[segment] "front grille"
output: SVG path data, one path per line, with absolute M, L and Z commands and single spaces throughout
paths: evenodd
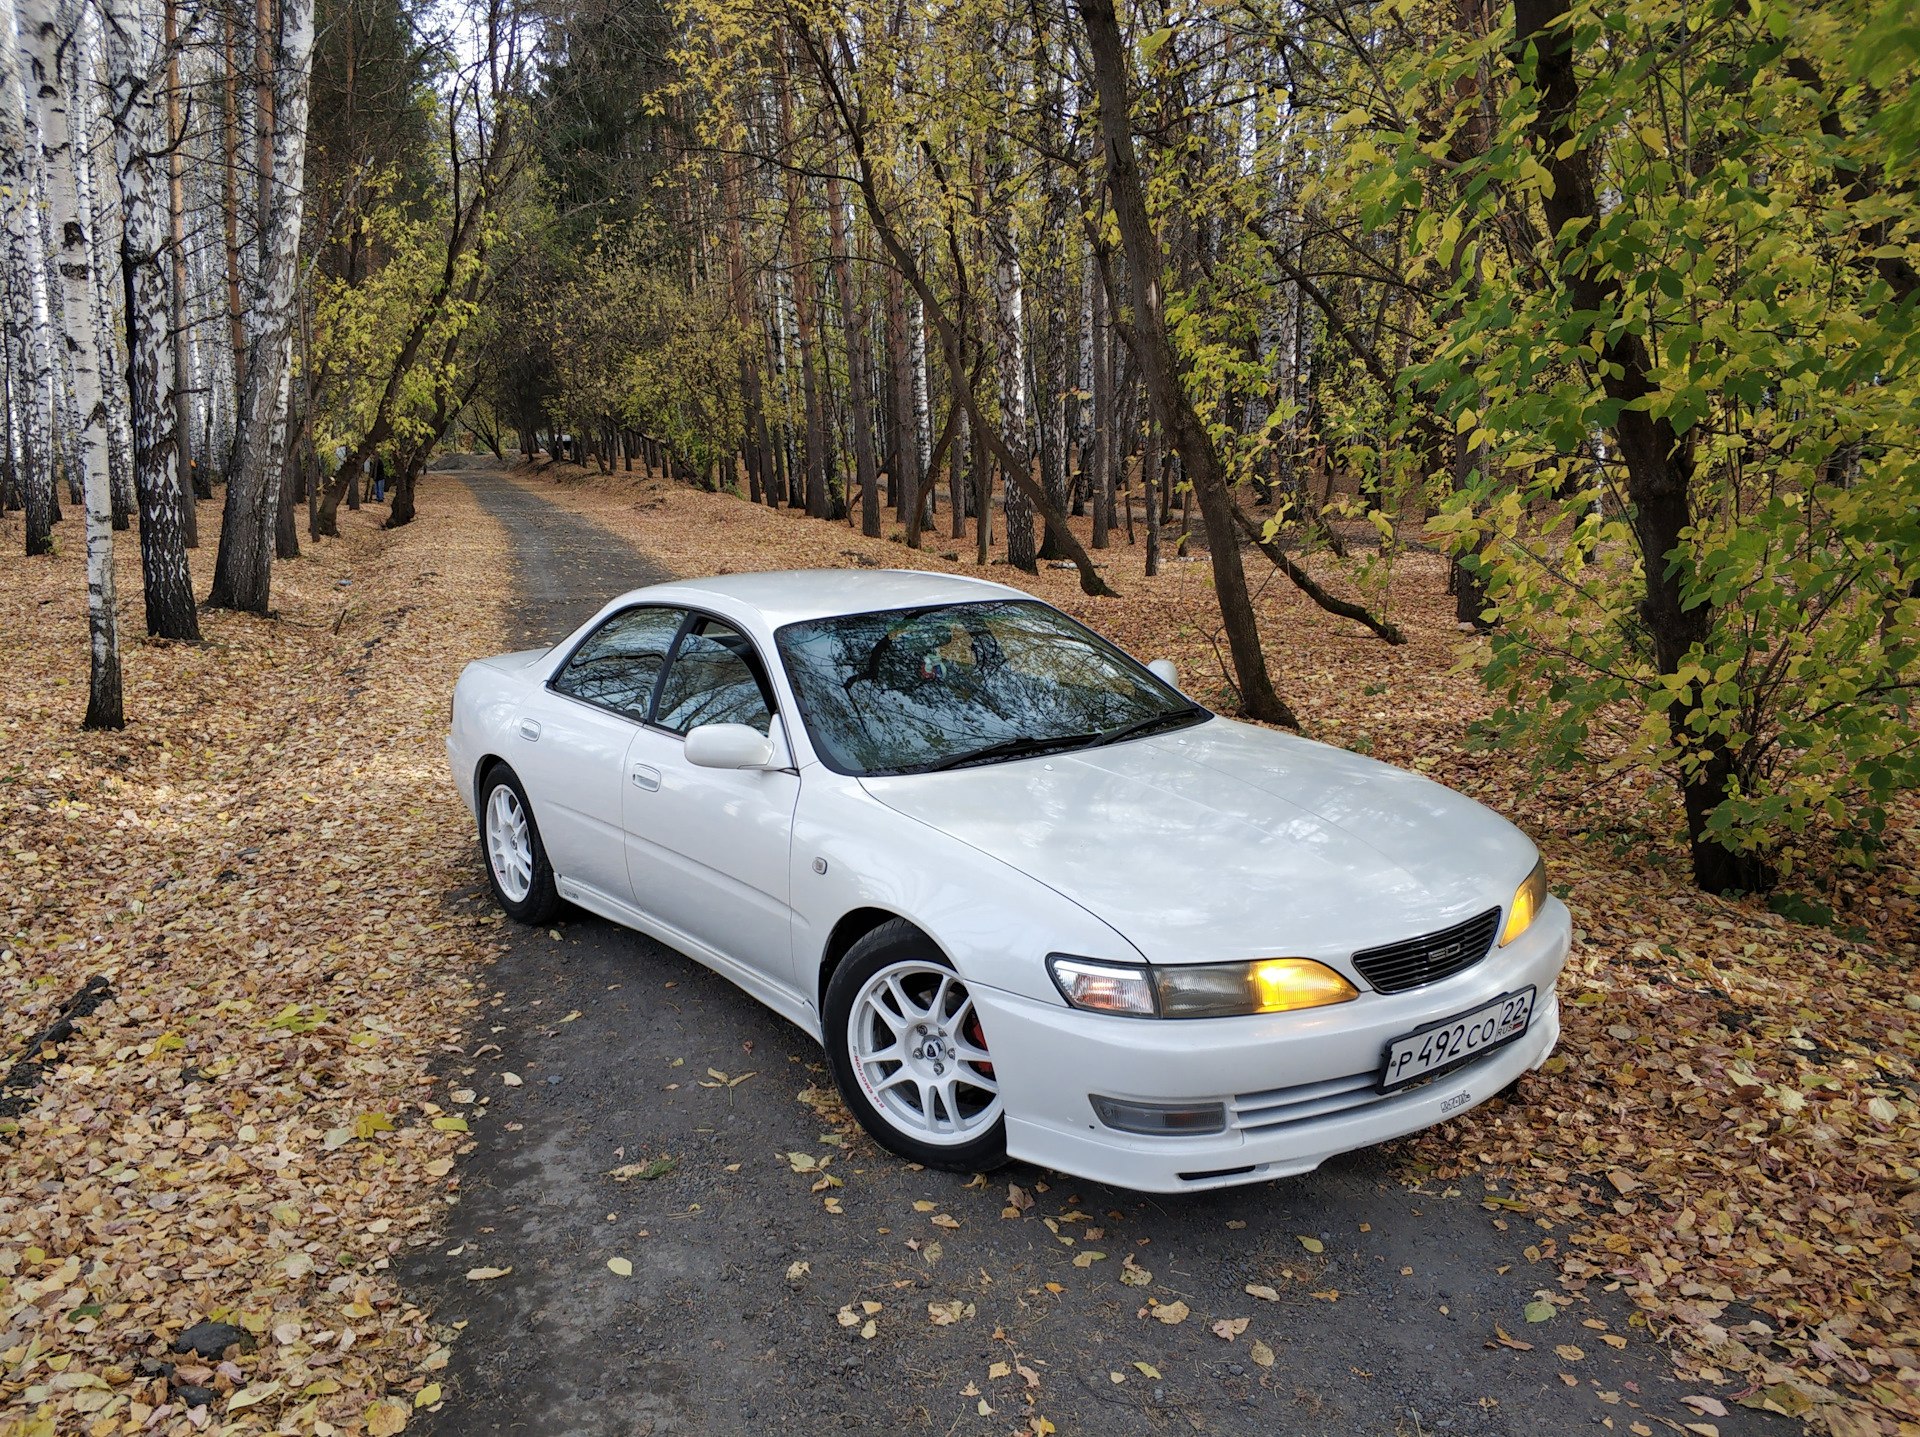
M 1460 973 L 1483 959 L 1491 949 L 1501 909 L 1495 908 L 1449 929 L 1354 953 L 1352 961 L 1357 972 L 1378 992 L 1387 993 L 1406 991 Z

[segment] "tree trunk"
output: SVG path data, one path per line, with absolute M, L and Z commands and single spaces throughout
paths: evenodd
M 240 204 L 239 181 L 240 113 L 238 83 L 238 23 L 233 16 L 233 5 L 222 5 L 220 9 L 223 58 L 221 81 L 222 121 L 222 202 L 229 341 L 225 364 L 231 423 L 229 444 L 237 442 L 239 435 L 241 394 L 247 369 L 246 312 L 243 294 L 244 260 L 239 231 Z M 231 449 L 225 471 L 232 472 Z
M 1145 575 L 1150 578 L 1157 576 L 1161 568 L 1162 526 L 1160 430 L 1149 420 L 1142 449 L 1141 486 L 1145 503 L 1146 546 L 1145 551 Z
M 1008 232 L 998 235 L 995 294 L 999 378 L 1004 438 L 1017 463 L 1026 466 L 1027 485 L 1020 485 L 1010 473 L 1003 487 L 1007 562 L 1029 574 L 1038 570 L 1030 489 L 1033 485 L 1026 376 L 1024 276 Z
M 1164 260 L 1148 212 L 1133 147 L 1125 54 L 1112 0 L 1078 0 L 1087 29 L 1099 102 L 1099 125 L 1106 154 L 1107 184 L 1126 254 L 1133 313 L 1131 343 L 1157 421 L 1184 462 L 1199 499 L 1208 540 L 1216 591 L 1244 712 L 1251 717 L 1298 728 L 1296 717 L 1273 688 L 1243 570 L 1228 479 L 1212 441 L 1186 395 L 1184 371 L 1169 337 L 1163 307 Z
M 919 428 L 920 406 L 916 394 L 916 370 L 912 345 L 913 317 L 908 307 L 904 282 L 897 270 L 889 268 L 887 278 L 887 333 L 894 414 L 894 452 L 890 465 L 897 486 L 898 516 L 907 523 L 910 544 L 917 548 L 924 500 Z
M 1041 483 L 1054 509 L 1064 515 L 1068 505 L 1067 396 L 1068 352 L 1064 276 L 1057 267 L 1047 278 L 1048 300 L 1036 367 L 1038 382 L 1034 385 Z M 1049 561 L 1064 558 L 1066 550 L 1051 522 L 1044 525 L 1038 558 Z
M 74 41 L 78 51 L 69 67 L 69 122 L 76 144 L 74 159 L 80 204 L 89 217 L 88 229 L 92 248 L 90 274 L 96 338 L 100 393 L 106 406 L 108 471 L 113 530 L 128 531 L 137 508 L 128 407 L 127 365 L 120 351 L 121 329 L 117 293 L 120 274 L 115 242 L 121 213 L 111 184 L 117 179 L 109 163 L 103 171 L 102 160 L 113 154 L 113 124 L 97 81 L 103 69 L 86 7 L 76 10 Z
M 829 177 L 825 190 L 828 209 L 830 253 L 845 335 L 848 364 L 848 388 L 857 481 L 861 489 L 861 523 L 863 536 L 877 539 L 882 533 L 881 513 L 870 384 L 872 366 L 866 326 L 852 288 L 849 262 L 846 210 L 838 180 Z
M 107 66 L 123 219 L 120 254 L 130 355 L 128 391 L 131 409 L 133 478 L 138 501 L 147 626 L 150 636 L 198 642 L 200 633 L 186 548 L 186 501 L 180 486 L 178 416 L 174 386 L 177 374 L 174 315 L 166 259 L 170 238 L 158 159 L 169 147 L 150 77 L 163 68 L 163 44 L 151 9 L 132 0 L 103 0 Z
M 248 315 L 248 363 L 239 416 L 210 605 L 266 614 L 269 606 L 272 560 L 281 483 L 279 435 L 284 424 L 302 203 L 307 94 L 313 35 L 313 0 L 282 0 L 273 73 L 277 118 L 272 143 L 270 206 L 263 225 L 263 258 Z
M 413 521 L 416 516 L 416 492 L 421 466 L 416 463 L 409 463 L 396 472 L 391 492 L 392 499 L 389 517 L 384 527 L 391 529 L 401 527 Z
M 965 474 L 968 453 L 971 447 L 968 416 L 963 407 L 958 414 L 954 436 L 950 446 L 949 469 L 950 537 L 957 541 L 965 537 L 967 505 Z
M 176 0 L 164 0 L 163 40 L 166 58 L 166 130 L 168 165 L 168 211 L 170 267 L 170 334 L 174 363 L 173 389 L 177 487 L 180 495 L 183 535 L 187 549 L 198 548 L 198 531 L 191 434 L 192 419 L 187 308 L 189 278 L 185 233 L 185 202 L 183 176 L 183 151 L 186 140 L 180 116 Z
M 59 246 L 57 300 L 80 421 L 77 445 L 83 467 L 90 646 L 89 702 L 83 725 L 90 729 L 119 729 L 125 724 L 118 642 L 110 485 L 107 463 L 106 409 L 101 391 L 93 290 L 94 279 L 89 217 L 80 203 L 69 102 L 73 65 L 79 55 L 72 12 L 58 13 L 53 0 L 24 0 L 18 11 L 20 51 L 25 64 L 26 93 L 37 125 L 42 175 L 47 186 L 48 216 Z
M 1111 470 L 1115 423 L 1110 329 L 1107 318 L 1107 298 L 1104 284 L 1097 279 L 1093 287 L 1091 334 L 1092 361 L 1091 466 L 1089 476 L 1093 505 L 1091 544 L 1095 550 L 1105 550 L 1111 543 L 1112 512 L 1107 482 Z M 1082 463 L 1086 468 L 1086 457 L 1083 452 Z
M 35 210 L 25 202 L 0 205 L 0 265 L 6 289 L 0 296 L 0 341 L 7 345 L 10 412 L 18 422 L 7 456 L 11 463 L 17 450 L 19 466 L 15 476 L 25 516 L 25 552 L 28 557 L 51 554 L 56 500 L 50 453 L 39 431 L 39 398 L 49 372 L 48 336 L 35 317 L 38 234 L 32 226 Z M 12 24 L 0 23 L 0 191 L 25 198 L 34 192 L 26 117 L 21 105 L 20 69 Z

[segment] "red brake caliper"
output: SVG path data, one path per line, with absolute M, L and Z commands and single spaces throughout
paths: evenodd
M 987 1049 L 984 1033 L 977 1014 L 970 1014 L 964 1032 L 968 1041 L 981 1050 Z M 986 1078 L 991 1079 L 995 1077 L 994 1068 L 992 1062 L 977 1062 L 972 1065 Z

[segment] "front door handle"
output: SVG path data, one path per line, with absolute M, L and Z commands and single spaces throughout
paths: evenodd
M 521 735 L 529 741 L 537 741 L 541 732 L 541 726 L 538 721 L 528 718 L 523 718 L 518 721 L 518 728 Z
M 660 772 L 651 766 L 637 764 L 633 767 L 631 777 L 634 785 L 645 791 L 656 792 L 660 787 Z

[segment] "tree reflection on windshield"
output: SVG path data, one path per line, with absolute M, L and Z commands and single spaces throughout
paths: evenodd
M 840 616 L 784 626 L 776 636 L 811 738 L 822 759 L 837 771 L 862 775 L 910 772 L 1042 751 L 1077 746 L 1198 720 L 1208 715 L 1125 655 L 1056 610 L 1039 603 L 1015 600 Z

